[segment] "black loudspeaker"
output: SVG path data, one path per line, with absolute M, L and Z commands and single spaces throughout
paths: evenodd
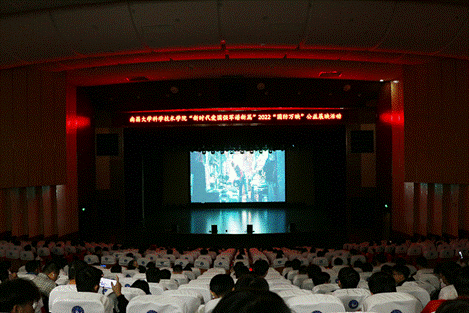
M 217 226 L 218 225 L 211 225 L 211 233 L 213 234 L 217 234 L 218 233 Z
M 358 131 L 352 131 L 350 132 L 351 138 L 350 143 L 351 149 L 351 153 L 373 153 L 374 151 L 374 131 L 372 130 L 360 130 Z
M 253 234 L 253 226 L 252 224 L 248 224 L 247 227 L 247 234 Z
M 297 230 L 296 223 L 290 223 L 289 226 L 289 231 L 292 232 L 296 232 Z
M 99 156 L 118 156 L 119 154 L 119 135 L 117 134 L 96 134 L 96 155 Z

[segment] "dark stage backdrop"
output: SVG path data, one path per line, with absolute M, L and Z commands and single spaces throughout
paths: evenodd
M 139 225 L 159 231 L 168 231 L 188 233 L 203 233 L 211 229 L 211 222 L 224 219 L 222 210 L 230 210 L 232 216 L 240 216 L 234 223 L 277 223 L 281 225 L 270 228 L 260 227 L 254 232 L 288 232 L 293 225 L 296 231 L 307 231 L 339 227 L 345 215 L 346 153 L 345 126 L 312 127 L 308 126 L 270 127 L 260 126 L 242 127 L 213 127 L 124 129 L 125 187 L 126 204 L 125 209 L 126 221 L 137 228 Z M 189 152 L 207 147 L 217 150 L 223 150 L 228 146 L 237 146 L 241 149 L 251 150 L 255 146 L 260 147 L 269 146 L 286 150 L 285 159 L 286 201 L 278 203 L 242 203 L 190 204 L 190 183 Z M 230 229 L 237 229 L 235 233 L 245 233 L 244 224 L 234 227 L 220 226 L 220 234 Z M 260 216 L 260 220 L 253 221 L 243 220 L 243 216 Z M 268 214 L 263 214 L 270 209 L 275 210 Z

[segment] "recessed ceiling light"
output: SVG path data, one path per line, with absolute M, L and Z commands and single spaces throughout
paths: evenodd
M 384 82 L 384 79 L 381 79 L 378 81 L 383 82 Z

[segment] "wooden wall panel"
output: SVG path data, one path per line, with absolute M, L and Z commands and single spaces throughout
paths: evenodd
M 28 185 L 29 171 L 28 161 L 29 149 L 29 144 L 30 140 L 29 136 L 30 132 L 29 125 L 28 102 L 28 87 L 27 83 L 28 79 L 28 73 L 25 69 L 21 68 L 19 69 L 14 69 L 12 74 L 13 88 L 13 118 L 14 120 L 12 126 L 15 130 L 13 134 L 15 164 L 14 168 L 15 174 L 15 187 L 24 187 Z
M 42 86 L 42 73 L 38 71 L 29 71 L 28 80 L 28 100 L 29 116 L 29 139 L 30 139 L 28 159 L 29 175 L 28 186 L 40 186 L 42 182 L 41 181 L 43 168 L 44 158 L 43 141 L 45 128 L 42 122 L 42 108 L 43 106 L 41 94 Z
M 8 71 L 0 71 L 0 148 L 0 188 L 4 188 L 14 186 L 14 178 L 15 174 L 14 169 L 15 160 L 13 150 L 14 134 L 13 119 L 13 104 L 12 89 L 13 91 L 12 82 L 12 70 Z
M 442 60 L 438 62 L 428 64 L 404 67 L 405 134 L 406 148 L 405 152 L 406 170 L 406 181 L 419 182 L 431 182 L 451 184 L 469 184 L 469 125 L 467 121 L 469 117 L 469 98 L 467 90 L 469 85 L 468 75 L 469 61 L 447 60 Z M 456 76 L 455 72 L 467 73 Z

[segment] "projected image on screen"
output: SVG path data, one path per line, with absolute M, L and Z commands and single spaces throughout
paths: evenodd
M 224 151 L 190 152 L 190 180 L 191 202 L 195 203 L 250 202 L 285 202 L 285 150 L 274 150 L 272 151 Z

